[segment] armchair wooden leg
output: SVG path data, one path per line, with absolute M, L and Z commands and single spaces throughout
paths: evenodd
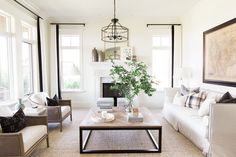
M 62 132 L 62 120 L 60 123 L 60 132 Z
M 49 148 L 49 137 L 47 136 L 46 140 L 47 144 L 47 148 Z
M 72 112 L 70 115 L 70 119 L 72 122 Z

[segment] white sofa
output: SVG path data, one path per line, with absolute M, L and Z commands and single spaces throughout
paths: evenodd
M 210 135 L 210 151 L 209 156 L 212 157 L 235 157 L 236 155 L 236 121 L 235 123 L 236 117 L 236 104 L 234 103 L 225 104 L 221 103 L 217 103 L 217 104 L 211 106 L 211 109 L 210 114 L 211 112 L 210 130 L 211 134 Z
M 209 150 L 209 119 L 210 115 L 208 116 L 201 117 L 198 113 L 198 109 L 194 109 L 174 104 L 173 105 L 173 100 L 175 96 L 175 94 L 181 89 L 177 88 L 168 88 L 166 89 L 165 90 L 165 101 L 163 109 L 163 115 L 166 120 L 172 125 L 175 130 L 180 132 L 189 139 L 199 148 L 203 151 L 204 154 L 207 154 Z M 222 94 L 210 91 L 208 91 L 208 96 L 211 97 L 216 96 L 220 97 Z

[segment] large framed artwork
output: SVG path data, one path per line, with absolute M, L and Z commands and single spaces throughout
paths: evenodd
M 204 51 L 203 58 L 203 82 L 206 83 L 216 84 L 228 86 L 236 86 L 236 18 L 213 28 L 204 32 L 203 35 L 203 53 Z

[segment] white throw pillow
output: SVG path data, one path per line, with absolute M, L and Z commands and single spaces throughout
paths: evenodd
M 29 97 L 28 99 L 32 105 L 33 106 L 39 106 L 37 105 L 45 106 L 47 102 L 46 97 L 50 97 L 46 94 L 48 93 L 43 92 L 39 92 L 39 93 L 34 94 Z
M 186 86 L 182 85 L 181 85 L 180 89 L 181 95 L 187 95 L 193 93 L 199 93 L 200 91 L 200 87 L 192 88 L 187 88 Z
M 200 107 L 198 111 L 198 115 L 202 117 L 205 116 L 209 115 L 210 110 L 210 106 L 211 104 L 215 104 L 216 103 L 215 99 L 206 99 L 200 106 Z
M 185 103 L 187 99 L 188 95 L 186 95 L 182 96 L 180 92 L 177 92 L 173 100 L 173 104 L 180 105 L 181 106 L 185 106 Z

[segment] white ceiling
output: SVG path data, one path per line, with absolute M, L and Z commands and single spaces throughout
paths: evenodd
M 49 17 L 58 19 L 73 18 L 84 18 L 82 19 L 91 18 L 111 18 L 113 15 L 113 0 L 24 0 L 29 2 L 38 9 Z M 119 18 L 130 17 L 134 17 L 138 18 L 143 17 L 159 17 L 163 18 L 168 17 L 180 17 L 200 0 L 116 0 L 117 12 L 117 17 Z

